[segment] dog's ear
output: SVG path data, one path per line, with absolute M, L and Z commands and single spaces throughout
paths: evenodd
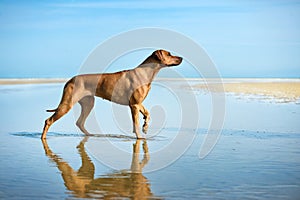
M 154 53 L 157 58 L 161 61 L 165 60 L 163 58 L 162 50 L 156 50 Z

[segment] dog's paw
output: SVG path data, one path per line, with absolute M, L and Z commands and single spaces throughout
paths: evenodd
M 144 124 L 142 129 L 143 133 L 147 134 L 148 128 L 148 124 Z

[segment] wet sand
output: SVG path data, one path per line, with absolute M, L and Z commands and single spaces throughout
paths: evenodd
M 238 99 L 233 96 L 226 96 L 226 113 L 222 133 L 216 145 L 207 157 L 200 159 L 199 152 L 207 136 L 212 112 L 210 93 L 198 93 L 204 80 L 192 80 L 192 85 L 198 85 L 192 90 L 181 88 L 181 81 L 173 80 L 154 82 L 145 104 L 152 116 L 147 141 L 140 141 L 132 138 L 130 116 L 126 107 L 115 111 L 111 103 L 98 98 L 93 112 L 103 132 L 94 132 L 96 136 L 86 138 L 75 126 L 77 116 L 75 110 L 69 113 L 52 126 L 45 142 L 40 140 L 44 120 L 51 115 L 44 110 L 55 107 L 60 100 L 64 83 L 50 82 L 55 84 L 38 84 L 28 81 L 24 84 L 20 84 L 23 80 L 18 80 L 13 84 L 0 84 L 1 125 L 0 130 L 0 199 L 70 199 L 95 198 L 178 199 L 298 199 L 300 195 L 300 108 L 298 103 L 264 102 L 254 99 Z M 183 94 L 194 94 L 199 106 L 200 123 L 198 127 L 181 127 L 181 112 L 180 102 L 172 95 L 175 90 Z M 224 84 L 236 88 L 242 82 L 252 95 L 257 95 L 255 87 L 265 87 L 269 90 L 281 88 L 283 80 L 270 84 L 268 80 L 244 82 L 239 80 L 231 80 Z M 157 166 L 174 155 L 181 146 L 172 146 L 172 141 L 181 134 L 183 143 L 186 138 L 192 138 L 192 142 L 187 149 L 183 149 L 182 154 L 166 165 Z M 116 122 L 116 115 L 124 115 L 124 128 Z M 86 128 L 92 129 L 93 121 L 89 117 Z M 285 87 L 293 87 L 298 84 L 283 82 Z M 235 92 L 241 96 L 249 94 L 239 90 Z M 271 98 L 280 98 L 286 94 L 278 96 L 269 95 Z M 165 155 L 162 150 L 167 150 Z

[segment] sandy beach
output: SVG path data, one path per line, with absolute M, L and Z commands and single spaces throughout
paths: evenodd
M 212 113 L 211 96 L 203 80 L 190 80 L 193 90 L 182 88 L 182 81 L 160 79 L 155 81 L 149 94 L 144 103 L 151 113 L 151 121 L 146 141 L 140 141 L 132 138 L 129 110 L 125 107 L 115 107 L 110 102 L 97 99 L 92 115 L 87 121 L 87 128 L 97 135 L 85 138 L 75 125 L 80 107 L 76 107 L 51 127 L 46 142 L 40 141 L 41 131 L 45 120 L 50 114 L 44 111 L 55 107 L 60 100 L 65 80 L 4 80 L 0 81 L 1 124 L 0 131 L 0 199 L 101 199 L 105 198 L 168 199 L 298 199 L 300 195 L 300 108 L 298 103 L 299 95 L 299 81 L 266 79 L 254 80 L 226 80 L 224 84 L 226 98 L 224 122 L 220 137 L 211 152 L 203 159 L 199 159 L 199 152 L 209 133 L 208 129 L 213 118 Z M 191 121 L 190 115 L 182 115 L 182 101 L 188 101 L 188 105 L 193 106 L 187 98 L 180 99 L 176 94 L 186 97 L 193 95 L 198 104 L 198 108 L 190 107 L 191 110 L 198 110 L 199 118 L 199 126 L 192 126 L 188 123 L 183 125 L 182 120 Z M 266 96 L 270 99 L 280 99 L 285 101 L 262 101 L 258 98 L 247 98 L 250 96 Z M 188 146 L 173 145 L 177 137 Z M 102 131 L 96 130 L 95 121 Z M 180 149 L 182 150 L 178 156 L 174 156 Z M 214 92 L 220 92 L 217 88 Z

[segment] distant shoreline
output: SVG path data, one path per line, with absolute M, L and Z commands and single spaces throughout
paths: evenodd
M 257 83 L 262 82 L 260 83 L 271 82 L 291 82 L 289 83 L 299 82 L 300 84 L 300 78 L 224 78 L 220 79 L 214 78 L 205 78 L 207 79 L 201 78 L 163 78 L 157 77 L 159 78 L 155 78 L 155 81 L 198 81 L 202 82 L 206 84 L 215 83 L 225 83 L 223 84 L 232 83 Z M 47 84 L 64 83 L 68 81 L 71 77 L 69 78 L 0 78 L 0 85 L 7 85 L 26 84 Z
M 226 78 L 220 79 L 212 78 L 208 79 L 198 78 L 162 78 L 158 77 L 153 81 L 158 82 L 162 82 L 167 81 L 176 82 L 180 84 L 185 81 L 190 84 L 192 90 L 200 90 L 206 92 L 222 93 L 239 95 L 246 96 L 252 95 L 266 97 L 264 98 L 278 100 L 282 102 L 300 102 L 300 79 L 296 78 Z M 0 79 L 0 86 L 11 85 L 41 84 L 63 84 L 67 82 L 70 78 L 29 78 L 25 79 Z
M 14 78 L 8 79 L 10 78 L 6 78 L 4 79 L 0 79 L 0 85 L 7 85 L 30 84 L 44 84 L 59 83 L 63 83 L 67 81 L 69 79 L 67 78 L 19 78 L 21 79 Z

